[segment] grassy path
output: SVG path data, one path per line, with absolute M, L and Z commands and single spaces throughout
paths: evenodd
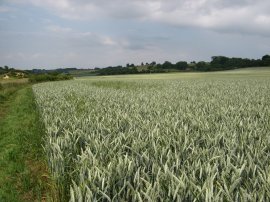
M 31 201 L 47 201 L 51 198 L 45 193 L 49 193 L 50 188 L 48 174 L 42 147 L 42 132 L 43 130 L 42 125 L 39 121 L 39 116 L 35 104 L 31 86 L 27 86 L 18 90 L 10 95 L 5 102 L 6 103 L 0 105 L 0 111 L 4 112 L 0 118 L 0 202 Z

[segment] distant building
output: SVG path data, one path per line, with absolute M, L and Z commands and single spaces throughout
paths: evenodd
M 10 77 L 8 75 L 4 75 L 3 79 L 9 79 Z
M 25 77 L 25 74 L 20 72 L 17 72 L 16 75 L 16 77 L 23 78 Z

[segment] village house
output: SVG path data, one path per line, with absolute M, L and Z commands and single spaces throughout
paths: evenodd
M 8 75 L 4 75 L 3 79 L 9 79 L 10 77 Z
M 25 74 L 21 72 L 17 72 L 16 75 L 16 77 L 22 78 L 25 77 Z

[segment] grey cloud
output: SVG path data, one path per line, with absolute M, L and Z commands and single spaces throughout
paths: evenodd
M 159 10 L 152 13 L 152 19 L 165 23 L 169 23 L 176 26 L 190 26 L 203 28 L 217 31 L 221 31 L 225 30 L 228 31 L 233 30 L 233 32 L 245 32 L 251 34 L 256 34 L 263 35 L 270 34 L 270 15 L 268 11 L 270 8 L 270 2 L 265 0 L 253 1 L 239 1 L 230 1 L 230 2 L 222 0 L 214 1 L 209 0 L 207 1 L 193 1 L 183 0 L 175 4 L 175 7 L 169 11 L 167 7 L 172 2 L 162 2 Z
M 22 0 L 19 2 L 26 2 L 52 10 L 55 14 L 65 18 L 74 19 L 81 19 L 86 20 L 97 19 L 103 17 L 127 19 L 131 18 L 164 23 L 179 26 L 185 26 L 198 27 L 213 30 L 224 30 L 238 32 L 246 32 L 252 34 L 258 34 L 265 35 L 270 34 L 270 26 L 270 0 L 183 0 L 172 0 L 168 1 L 162 0 L 109 0 L 111 1 L 103 0 L 63 0 L 59 1 L 51 0 Z M 18 2 L 18 0 L 10 0 L 12 1 Z
M 99 66 L 123 64 L 127 62 L 138 63 L 154 60 L 158 62 L 184 60 L 208 60 L 211 55 L 220 54 L 231 56 L 256 57 L 266 53 L 269 49 L 270 23 L 270 0 L 153 0 L 21 0 L 0 0 L 4 5 L 18 10 L 18 17 L 22 8 L 30 8 L 23 12 L 34 11 L 32 18 L 41 8 L 49 12 L 43 12 L 41 19 L 37 19 L 38 25 L 35 30 L 30 26 L 18 26 L 18 23 L 26 23 L 24 18 L 6 22 L 6 28 L 1 20 L 3 28 L 0 34 L 0 46 L 2 50 L 0 58 L 2 64 L 19 65 L 23 63 L 29 65 L 47 65 L 48 67 L 69 66 L 85 67 L 89 64 Z M 0 13 L 0 19 L 7 17 L 9 13 Z M 27 33 L 32 31 L 37 33 Z
M 9 12 L 15 10 L 13 8 L 6 6 L 1 6 L 0 4 L 0 13 L 4 13 Z

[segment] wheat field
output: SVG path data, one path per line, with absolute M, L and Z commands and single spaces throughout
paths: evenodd
M 231 77 L 227 75 L 216 76 L 178 77 L 174 75 L 170 78 L 161 79 L 159 75 L 150 80 L 139 76 L 121 78 L 117 77 L 99 77 L 69 81 L 37 84 L 33 88 L 42 119 L 46 129 L 46 137 L 44 137 L 44 148 L 50 170 L 59 187 L 59 193 L 63 200 L 78 201 L 256 201 L 270 201 L 270 195 L 270 90 L 270 78 L 265 76 Z

